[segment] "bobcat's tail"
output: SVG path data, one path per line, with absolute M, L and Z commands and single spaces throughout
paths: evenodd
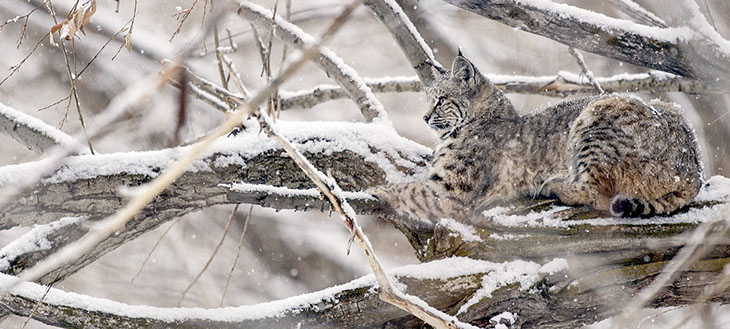
M 635 197 L 623 195 L 615 195 L 611 201 L 610 210 L 612 215 L 618 217 L 643 217 L 661 214 L 669 214 L 686 205 L 693 199 L 694 195 L 688 191 L 674 191 L 664 195 L 657 199 L 649 200 L 639 197 Z

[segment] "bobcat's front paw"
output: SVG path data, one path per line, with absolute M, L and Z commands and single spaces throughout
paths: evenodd
M 375 186 L 367 189 L 364 192 L 369 194 L 376 198 L 378 202 L 378 204 L 375 209 L 377 213 L 378 212 L 388 213 L 395 214 L 394 210 L 392 206 L 394 200 L 390 199 L 389 196 L 388 189 L 383 186 Z
M 405 220 L 419 222 L 436 222 L 438 215 L 433 212 L 425 205 L 430 202 L 434 202 L 436 200 L 422 200 L 417 198 L 427 194 L 425 193 L 415 193 L 414 189 L 421 187 L 414 184 L 392 184 L 390 185 L 382 185 L 369 188 L 365 192 L 370 194 L 377 198 L 379 203 L 379 207 L 378 211 L 382 211 L 383 213 L 392 215 Z

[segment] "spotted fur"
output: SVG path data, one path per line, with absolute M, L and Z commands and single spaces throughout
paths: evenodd
M 566 204 L 585 205 L 614 216 L 645 216 L 671 213 L 684 206 L 694 198 L 701 186 L 702 172 L 694 134 L 683 118 L 677 105 L 656 100 L 646 103 L 636 98 L 614 95 L 579 98 L 565 101 L 539 112 L 523 116 L 519 115 L 500 90 L 484 77 L 470 61 L 460 55 L 454 61 L 451 74 L 445 74 L 426 90 L 434 104 L 423 118 L 443 141 L 436 147 L 429 181 L 379 186 L 369 190 L 396 214 L 416 220 L 435 221 L 443 217 L 458 218 L 469 216 L 476 210 L 484 209 L 524 196 L 556 197 Z

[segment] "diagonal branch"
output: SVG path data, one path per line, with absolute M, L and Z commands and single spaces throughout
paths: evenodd
M 367 0 L 363 3 L 371 9 L 378 19 L 389 29 L 391 34 L 398 44 L 413 68 L 424 85 L 428 85 L 436 78 L 433 74 L 432 66 L 441 66 L 436 60 L 431 49 L 430 49 L 408 17 L 395 0 Z

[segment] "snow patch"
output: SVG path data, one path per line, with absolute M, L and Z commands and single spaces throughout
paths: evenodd
M 462 240 L 466 242 L 480 242 L 482 241 L 481 237 L 477 234 L 476 229 L 472 226 L 466 224 L 460 223 L 452 219 L 448 218 L 444 218 L 438 223 L 446 228 L 455 233 L 450 233 L 450 235 L 456 236 L 457 234 L 461 236 Z

